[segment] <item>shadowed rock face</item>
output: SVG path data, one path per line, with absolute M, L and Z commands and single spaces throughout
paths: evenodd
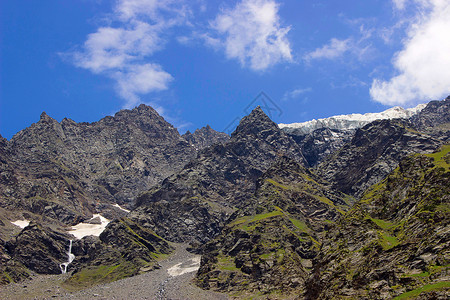
M 333 188 L 354 196 L 359 197 L 367 188 L 381 180 L 398 165 L 399 161 L 409 155 L 415 153 L 429 153 L 437 149 L 443 142 L 419 132 L 411 128 L 411 124 L 400 120 L 381 120 L 375 121 L 357 130 L 351 141 L 345 145 L 317 167 L 317 174 L 331 183 Z
M 29 278 L 30 276 L 29 272 L 25 266 L 19 262 L 12 259 L 9 252 L 6 247 L 6 243 L 0 238 L 0 285 L 7 284 L 13 282 L 18 282 L 25 279 Z
M 292 133 L 288 133 L 298 144 L 301 149 L 304 156 L 308 163 L 308 167 L 314 167 L 316 166 L 338 150 L 351 140 L 357 129 L 341 130 L 325 128 L 321 128 L 305 135 L 297 135 Z
M 218 234 L 228 214 L 238 207 L 244 206 L 248 197 L 255 191 L 257 178 L 275 162 L 279 155 L 285 155 L 304 165 L 305 161 L 297 144 L 277 127 L 258 106 L 251 114 L 243 118 L 228 142 L 224 144 L 216 144 L 199 152 L 197 156 L 179 172 L 165 179 L 160 187 L 141 195 L 138 200 L 138 208 L 131 213 L 131 218 L 149 226 L 162 236 L 173 241 L 206 241 Z
M 188 143 L 198 150 L 200 150 L 216 143 L 223 143 L 227 142 L 230 138 L 227 134 L 222 132 L 218 132 L 213 129 L 208 125 L 200 129 L 197 129 L 193 134 L 188 131 L 184 134 L 182 136 Z
M 17 237 L 7 243 L 6 247 L 11 258 L 15 261 L 20 263 L 28 268 L 28 269 L 41 274 L 61 274 L 60 264 L 67 261 L 67 253 L 70 239 L 72 238 L 69 234 L 65 234 L 53 230 L 49 228 L 36 223 L 32 223 L 22 230 Z
M 132 202 L 139 193 L 146 190 L 174 172 L 181 169 L 196 153 L 195 149 L 179 135 L 178 131 L 161 117 L 150 107 L 142 105 L 132 110 L 122 110 L 113 117 L 109 116 L 95 123 L 77 123 L 66 118 L 60 123 L 43 113 L 39 121 L 17 134 L 8 143 L 2 138 L 0 148 L 0 156 L 2 160 L 1 203 L 3 207 L 28 211 L 68 224 L 76 223 L 90 216 L 92 212 L 104 212 L 112 217 L 117 216 L 117 210 L 105 204 L 110 203 L 118 203 L 126 206 Z

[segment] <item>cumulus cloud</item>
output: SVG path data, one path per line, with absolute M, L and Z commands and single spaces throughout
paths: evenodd
M 242 66 L 247 66 L 254 70 L 259 71 L 264 70 L 274 65 L 283 61 L 292 61 L 291 47 L 287 37 L 290 27 L 281 27 L 278 12 L 279 6 L 274 0 L 241 0 L 234 8 L 222 10 L 211 23 L 212 35 L 206 35 L 207 44 L 224 50 L 228 59 L 238 59 Z
M 370 95 L 376 101 L 388 105 L 401 105 L 410 106 L 431 99 L 438 99 L 450 93 L 450 37 L 449 33 L 450 23 L 450 2 L 446 0 L 408 0 L 401 1 L 397 0 L 393 2 L 398 9 L 404 9 L 407 4 L 418 5 L 420 9 L 416 17 L 408 29 L 407 36 L 403 43 L 403 49 L 394 55 L 393 64 L 397 74 L 388 80 L 374 79 L 370 91 Z
M 87 69 L 96 74 L 103 74 L 115 80 L 117 93 L 125 100 L 125 107 L 131 107 L 140 102 L 139 95 L 143 95 L 151 92 L 165 90 L 174 78 L 162 68 L 159 64 L 150 62 L 151 55 L 164 48 L 166 40 L 164 36 L 165 32 L 175 26 L 186 23 L 190 11 L 184 6 L 182 1 L 168 0 L 120 0 L 116 4 L 108 22 L 119 25 L 114 26 L 106 26 L 98 28 L 96 32 L 89 34 L 81 49 L 70 54 L 76 66 Z
M 119 95 L 127 101 L 128 106 L 132 106 L 139 102 L 140 98 L 136 95 L 142 94 L 146 94 L 153 91 L 163 90 L 167 89 L 167 84 L 173 79 L 171 75 L 163 70 L 160 65 L 148 63 L 149 64 L 135 65 L 129 65 L 126 70 L 116 72 L 112 77 L 117 80 L 117 87 Z

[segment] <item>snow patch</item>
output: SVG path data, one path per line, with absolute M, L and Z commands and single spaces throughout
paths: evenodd
M 125 209 L 120 206 L 119 204 L 112 205 L 115 207 L 119 208 L 119 209 L 128 213 L 131 211 L 126 209 Z
M 194 272 L 198 270 L 200 266 L 200 264 L 201 256 L 197 256 L 186 262 L 180 263 L 179 263 L 169 268 L 168 269 L 167 271 L 170 276 L 174 277 L 182 275 L 186 273 Z
M 379 113 L 353 114 L 341 115 L 320 119 L 314 119 L 310 121 L 299 123 L 284 124 L 282 123 L 277 125 L 287 133 L 294 132 L 297 134 L 307 134 L 317 129 L 324 128 L 343 130 L 355 129 L 360 128 L 373 121 L 384 119 L 394 119 L 398 118 L 407 119 L 418 113 L 427 106 L 425 104 L 420 104 L 414 108 L 406 109 L 399 107 L 394 107 Z
M 31 221 L 25 220 L 16 220 L 18 221 L 10 222 L 13 224 L 23 229 L 24 228 L 28 226 L 30 222 Z
M 72 226 L 72 230 L 67 231 L 78 239 L 80 239 L 86 236 L 92 235 L 94 236 L 98 236 L 103 232 L 107 225 L 110 221 L 99 214 L 94 214 L 91 220 L 96 218 L 99 217 L 101 222 L 101 224 L 96 224 L 80 223 L 74 226 Z

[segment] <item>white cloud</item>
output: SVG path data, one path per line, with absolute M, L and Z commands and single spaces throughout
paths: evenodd
M 242 0 L 233 8 L 224 10 L 210 23 L 216 37 L 207 36 L 207 44 L 224 49 L 227 58 L 239 60 L 242 66 L 248 66 L 252 69 L 257 71 L 264 70 L 280 62 L 292 60 L 291 49 L 287 36 L 290 29 L 289 27 L 281 27 L 278 12 L 279 6 L 274 0 Z
M 95 73 L 101 73 L 101 72 L 126 66 L 130 62 L 151 54 L 162 47 L 163 42 L 159 36 L 159 30 L 144 22 L 139 22 L 135 21 L 128 29 L 123 28 L 101 27 L 95 33 L 89 34 L 84 46 L 84 51 L 75 53 L 74 58 L 77 66 L 88 69 Z
M 312 91 L 312 88 L 298 88 L 293 90 L 285 92 L 285 93 L 283 96 L 282 100 L 286 100 L 298 98 L 301 95 Z
M 340 40 L 335 38 L 332 38 L 329 43 L 325 45 L 320 48 L 318 48 L 311 52 L 306 54 L 304 57 L 305 60 L 310 61 L 314 59 L 334 59 L 343 55 L 343 54 L 351 49 L 351 39 Z
M 81 49 L 71 54 L 74 64 L 79 67 L 87 69 L 96 74 L 103 74 L 115 80 L 117 93 L 126 101 L 125 107 L 129 108 L 141 102 L 139 96 L 153 92 L 167 89 L 169 83 L 174 79 L 171 75 L 162 69 L 160 65 L 149 61 L 152 54 L 163 49 L 166 42 L 165 36 L 168 30 L 177 25 L 185 24 L 190 13 L 182 1 L 168 0 L 118 0 L 108 21 L 118 26 L 107 26 L 98 28 L 96 32 L 89 34 Z
M 174 78 L 168 73 L 164 71 L 160 65 L 148 63 L 149 64 L 130 65 L 123 71 L 117 71 L 112 77 L 117 80 L 117 87 L 119 95 L 127 101 L 126 107 L 131 107 L 139 103 L 139 99 L 138 95 L 142 94 L 146 94 L 153 91 L 158 91 L 167 89 L 169 84 Z
M 333 60 L 340 58 L 349 53 L 352 57 L 357 59 L 361 62 L 366 61 L 371 59 L 371 55 L 373 51 L 371 41 L 373 29 L 366 29 L 364 25 L 358 25 L 358 34 L 345 39 L 332 38 L 328 43 L 304 55 L 303 58 L 308 64 L 313 60 L 320 60 L 324 59 Z M 359 21 L 352 21 L 355 23 L 359 23 Z M 352 22 L 351 20 L 347 20 L 348 22 Z
M 403 10 L 405 8 L 405 4 L 407 0 L 393 0 L 394 6 L 398 9 Z
M 450 37 L 449 33 L 450 27 L 450 2 L 446 0 L 411 0 L 409 1 L 395 1 L 403 4 L 394 4 L 399 8 L 403 9 L 409 2 L 421 5 L 418 14 L 415 20 L 410 26 L 403 44 L 403 49 L 394 55 L 393 65 L 397 72 L 397 75 L 386 81 L 379 79 L 374 79 L 370 91 L 371 97 L 376 101 L 388 105 L 401 105 L 410 106 L 431 99 L 437 99 L 450 93 Z

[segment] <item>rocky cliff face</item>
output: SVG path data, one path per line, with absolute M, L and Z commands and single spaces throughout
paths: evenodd
M 19 262 L 12 259 L 10 254 L 6 247 L 6 243 L 0 238 L 0 285 L 21 281 L 30 277 L 30 273 L 28 269 L 24 265 Z
M 342 130 L 326 128 L 319 128 L 305 135 L 298 135 L 290 133 L 289 134 L 298 144 L 300 147 L 309 167 L 313 167 L 322 162 L 328 157 L 344 146 L 346 143 L 350 142 L 356 131 L 351 129 L 347 130 Z
M 126 206 L 132 202 L 139 193 L 148 189 L 179 169 L 195 155 L 195 149 L 179 135 L 178 131 L 149 106 L 141 105 L 135 109 L 119 111 L 114 117 L 107 117 L 95 123 L 77 123 L 66 118 L 60 123 L 43 113 L 39 121 L 16 135 L 8 142 L 2 140 L 1 149 L 2 164 L 1 199 L 2 206 L 14 210 L 23 210 L 68 224 L 74 224 L 89 216 L 94 212 L 104 212 L 117 217 L 113 209 L 104 204 L 118 203 Z
M 138 200 L 138 208 L 132 212 L 131 217 L 140 223 L 150 227 L 160 235 L 172 241 L 206 241 L 218 234 L 223 226 L 228 214 L 236 208 L 244 206 L 247 199 L 255 190 L 257 178 L 276 160 L 279 155 L 285 155 L 303 164 L 304 159 L 297 144 L 293 140 L 280 130 L 276 124 L 258 107 L 249 115 L 243 118 L 228 142 L 224 144 L 216 144 L 199 152 L 197 156 L 178 173 L 171 176 L 164 180 L 161 186 L 142 195 Z
M 386 175 L 396 167 L 401 159 L 412 153 L 429 153 L 437 149 L 443 143 L 439 140 L 435 139 L 428 135 L 420 133 L 412 128 L 411 124 L 400 120 L 382 120 L 375 121 L 357 130 L 351 141 L 345 145 L 317 167 L 317 174 L 321 176 L 331 183 L 333 188 L 354 196 L 359 197 L 367 188 L 383 179 Z
M 419 130 L 442 140 L 446 142 L 450 142 L 450 95 L 445 100 L 441 101 L 433 101 L 429 102 L 425 108 L 419 113 L 411 118 L 411 122 L 415 128 Z
M 208 125 L 200 129 L 196 129 L 194 133 L 188 131 L 184 134 L 182 136 L 188 143 L 198 150 L 200 150 L 216 143 L 224 143 L 229 140 L 230 137 L 225 133 L 216 131 Z
M 369 299 L 389 299 L 402 294 L 404 298 L 417 297 L 420 293 L 420 299 L 444 299 L 449 296 L 445 289 L 450 287 L 448 279 L 450 256 L 450 217 L 449 213 L 450 197 L 449 181 L 450 177 L 450 148 L 447 144 L 440 152 L 427 155 L 413 155 L 402 161 L 399 166 L 384 180 L 370 189 L 356 205 L 328 231 L 314 265 L 313 275 L 309 280 L 305 296 L 309 299 L 329 299 L 346 298 Z
M 232 215 L 220 235 L 209 242 L 203 248 L 203 255 L 196 281 L 198 285 L 204 288 L 230 292 L 240 297 L 253 295 L 259 293 L 276 297 L 302 292 L 312 264 L 312 259 L 316 256 L 323 233 L 333 221 L 337 220 L 342 213 L 350 207 L 346 202 L 345 195 L 331 191 L 321 184 L 318 178 L 294 161 L 286 157 L 282 157 L 258 180 L 256 193 L 247 201 L 246 205 Z

